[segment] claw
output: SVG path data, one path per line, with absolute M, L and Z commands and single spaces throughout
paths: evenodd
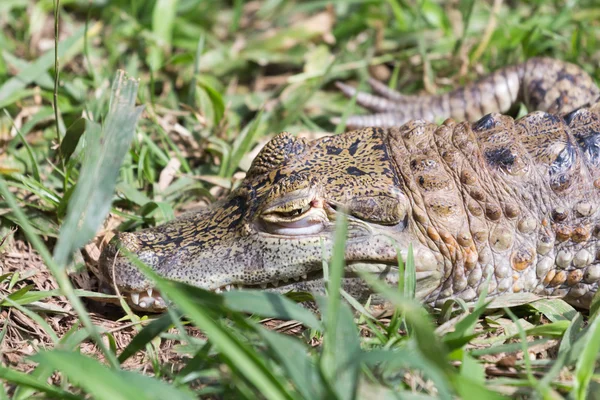
M 380 81 L 373 78 L 369 78 L 368 82 L 374 91 L 378 94 L 390 100 L 397 101 L 404 101 L 409 100 L 412 96 L 408 96 L 404 95 L 397 91 L 392 89 L 385 84 Z
M 355 88 L 340 82 L 336 82 L 336 86 L 348 97 L 352 97 L 356 95 L 356 103 L 372 111 L 379 112 L 396 110 L 400 110 L 400 106 L 387 98 L 374 95 L 364 92 L 358 92 Z

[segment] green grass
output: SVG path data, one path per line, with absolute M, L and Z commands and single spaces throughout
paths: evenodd
M 254 147 L 283 129 L 301 135 L 341 131 L 329 119 L 361 111 L 334 89 L 335 79 L 359 84 L 372 74 L 409 94 L 426 90 L 447 91 L 488 71 L 542 54 L 577 63 L 599 81 L 600 6 L 590 2 L 527 1 L 502 3 L 494 16 L 492 4 L 465 0 L 450 6 L 440 1 L 295 1 L 270 0 L 265 2 L 177 0 L 95 2 L 64 0 L 57 5 L 50 1 L 4 0 L 0 2 L 0 186 L 0 299 L 1 399 L 37 397 L 70 398 L 298 398 L 498 398 L 502 396 L 582 399 L 598 391 L 597 358 L 600 340 L 599 319 L 579 312 L 557 299 L 509 309 L 489 309 L 482 300 L 469 312 L 461 301 L 432 313 L 414 300 L 414 267 L 408 259 L 398 290 L 370 283 L 397 308 L 392 316 L 376 318 L 365 312 L 355 312 L 337 296 L 315 299 L 322 313 L 315 313 L 286 298 L 266 293 L 234 292 L 218 295 L 157 278 L 157 287 L 178 306 L 165 314 L 146 316 L 100 308 L 82 297 L 102 297 L 86 269 L 93 264 L 94 250 L 109 229 L 133 230 L 166 222 L 181 211 L 223 195 L 238 182 L 238 173 L 248 169 Z M 342 220 L 335 255 L 328 265 L 330 294 L 339 292 L 344 224 Z M 171 182 L 160 181 L 162 170 L 171 165 L 180 165 Z M 140 82 L 116 79 L 119 68 Z M 60 41 L 55 49 L 55 29 Z

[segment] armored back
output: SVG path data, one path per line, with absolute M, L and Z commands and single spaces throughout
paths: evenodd
M 600 272 L 600 211 L 600 118 L 593 108 L 577 110 L 563 117 L 541 112 L 534 112 L 518 120 L 498 114 L 490 114 L 473 124 L 447 121 L 440 127 L 422 122 L 411 122 L 390 132 L 390 145 L 406 192 L 412 199 L 412 228 L 429 246 L 442 254 L 445 260 L 444 283 L 428 300 L 440 303 L 452 296 L 459 296 L 468 301 L 474 299 L 483 287 L 482 283 L 491 275 L 489 291 L 492 295 L 525 292 L 564 297 L 572 303 L 587 306 L 596 290 Z

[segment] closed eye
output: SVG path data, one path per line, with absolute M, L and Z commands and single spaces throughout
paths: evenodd
M 265 229 L 268 233 L 287 236 L 310 235 L 318 233 L 324 229 L 327 221 L 327 215 L 322 208 L 315 208 L 308 204 L 302 208 L 298 208 L 288 211 L 275 211 L 262 215 L 263 225 Z
M 310 210 L 311 208 L 310 204 L 308 204 L 302 208 L 297 208 L 290 211 L 276 211 L 271 214 L 275 214 L 279 217 L 284 218 L 292 218 L 300 216 Z

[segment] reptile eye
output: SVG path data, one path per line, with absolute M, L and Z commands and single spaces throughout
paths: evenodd
M 309 235 L 318 233 L 323 230 L 325 222 L 327 221 L 327 216 L 325 212 L 322 208 L 314 208 L 310 202 L 299 207 L 289 210 L 285 210 L 285 207 L 269 210 L 261 215 L 264 229 L 269 233 L 274 234 L 291 236 L 294 235 Z
M 287 211 L 275 212 L 273 213 L 283 218 L 291 218 L 300 216 L 310 210 L 311 207 L 309 203 L 302 208 L 297 208 L 290 211 Z

